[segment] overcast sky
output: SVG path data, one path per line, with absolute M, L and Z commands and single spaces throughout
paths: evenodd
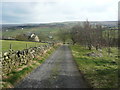
M 45 23 L 56 22 L 73 21 L 84 21 L 87 19 L 90 21 L 117 21 L 118 19 L 118 1 L 120 0 L 5 0 L 3 1 L 2 2 L 2 23 Z

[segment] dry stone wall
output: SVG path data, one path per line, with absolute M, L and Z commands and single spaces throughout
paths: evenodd
M 7 74 L 14 70 L 16 68 L 23 65 L 27 65 L 29 61 L 30 63 L 31 60 L 35 60 L 33 59 L 38 56 L 42 56 L 46 51 L 52 47 L 52 45 L 50 44 L 46 44 L 48 45 L 42 45 L 38 47 L 32 47 L 28 49 L 21 50 L 15 51 L 10 49 L 8 52 L 3 53 L 2 57 L 1 58 L 2 66 L 2 70 L 3 74 Z

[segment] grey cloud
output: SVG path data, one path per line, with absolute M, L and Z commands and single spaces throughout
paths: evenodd
M 102 5 L 98 5 L 90 3 L 83 3 L 78 0 L 77 2 L 73 0 L 72 0 L 68 2 L 56 2 L 49 0 L 51 1 L 43 2 L 15 2 L 9 3 L 11 2 L 5 2 L 3 3 L 2 12 L 2 18 L 3 22 L 22 23 L 22 22 L 26 23 L 31 22 L 46 22 L 59 21 L 63 21 L 68 20 L 66 21 L 73 20 L 79 20 L 80 17 L 82 20 L 86 20 L 86 18 L 90 18 L 92 20 L 111 20 L 111 17 L 106 16 L 111 13 L 108 10 L 108 8 L 112 8 L 112 5 L 106 4 Z M 114 17 L 114 12 L 110 14 L 113 18 Z M 116 19 L 112 18 L 113 19 L 115 20 Z M 104 18 L 103 16 L 104 14 Z M 108 18 L 105 18 L 106 17 Z

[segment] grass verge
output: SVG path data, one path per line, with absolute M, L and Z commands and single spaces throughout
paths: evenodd
M 83 74 L 86 80 L 87 80 L 91 87 L 96 88 L 118 88 L 118 63 L 117 65 L 118 61 L 118 58 L 116 57 L 117 55 L 117 50 L 116 48 L 112 48 L 112 51 L 111 56 L 108 56 L 107 53 L 106 48 L 103 48 L 102 51 L 103 57 L 94 57 L 86 56 L 86 54 L 87 54 L 94 51 L 94 52 L 98 53 L 99 51 L 94 50 L 90 51 L 88 50 L 84 47 L 77 45 L 72 45 L 74 46 L 70 46 L 70 47 L 72 51 L 72 53 L 77 64 L 79 69 Z

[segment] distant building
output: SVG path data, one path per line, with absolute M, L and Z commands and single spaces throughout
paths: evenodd
M 40 41 L 38 36 L 35 36 L 34 39 L 35 41 L 39 42 Z
M 36 33 L 32 33 L 30 36 L 30 39 L 33 41 L 39 42 L 40 40 L 38 36 L 36 35 L 34 34 Z
M 48 37 L 51 39 L 54 37 L 50 36 Z
M 30 36 L 31 38 L 35 37 L 35 34 L 31 34 Z

